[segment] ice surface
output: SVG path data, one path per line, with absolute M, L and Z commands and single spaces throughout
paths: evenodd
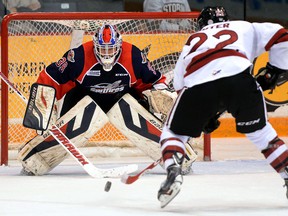
M 285 195 L 284 183 L 280 176 L 271 169 L 264 160 L 222 160 L 224 161 L 195 162 L 193 166 L 193 173 L 185 176 L 181 192 L 169 205 L 162 209 L 157 198 L 157 192 L 161 183 L 165 178 L 165 173 L 160 165 L 131 185 L 126 185 L 120 182 L 120 179 L 93 179 L 82 170 L 80 166 L 73 162 L 63 163 L 45 176 L 24 176 L 18 175 L 22 167 L 17 163 L 0 167 L 0 216 L 12 215 L 27 216 L 45 215 L 54 216 L 80 216 L 92 215 L 99 216 L 145 216 L 149 215 L 154 216 L 215 215 L 251 215 L 288 216 L 288 201 Z M 122 164 L 118 162 L 103 164 L 97 162 L 96 166 L 102 168 L 128 164 L 136 161 L 121 160 Z M 110 192 L 104 192 L 105 183 L 109 180 L 113 183 Z M 151 162 L 142 162 L 138 165 L 141 170 Z
M 66 160 L 47 175 L 43 176 L 20 176 L 21 165 L 16 160 L 9 161 L 9 166 L 0 166 L 0 216 L 82 216 L 186 216 L 196 215 L 219 216 L 288 216 L 288 201 L 285 194 L 286 190 L 283 186 L 284 182 L 280 177 L 263 159 L 263 155 L 246 138 L 226 139 L 221 138 L 212 140 L 212 162 L 197 161 L 193 165 L 193 173 L 185 176 L 181 191 L 177 197 L 162 210 L 157 199 L 157 192 L 161 183 L 167 177 L 160 165 L 131 185 L 125 185 L 118 179 L 92 179 L 74 160 Z M 98 168 L 106 168 L 135 163 L 139 164 L 140 170 L 149 165 L 152 161 L 146 158 L 128 158 L 117 157 L 104 159 L 96 158 L 92 161 Z M 107 180 L 112 181 L 112 186 L 109 192 L 103 191 Z M 288 144 L 288 136 L 283 140 Z

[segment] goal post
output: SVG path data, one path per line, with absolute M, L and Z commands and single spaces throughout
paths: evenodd
M 196 20 L 199 12 L 179 12 L 175 13 L 151 12 L 100 12 L 96 13 L 88 12 L 80 13 L 76 12 L 66 13 L 43 13 L 15 13 L 6 15 L 2 21 L 1 32 L 1 70 L 22 94 L 28 97 L 31 84 L 36 81 L 38 75 L 41 70 L 51 63 L 57 61 L 69 48 L 77 46 L 86 41 L 91 40 L 97 28 L 104 23 L 115 24 L 122 35 L 124 41 L 127 41 L 135 45 L 143 51 L 151 62 L 153 67 L 171 79 L 173 69 L 184 44 L 190 34 L 197 29 Z M 22 127 L 22 122 L 26 105 L 20 101 L 8 87 L 8 86 L 1 81 L 1 164 L 8 165 L 8 153 L 9 149 L 17 148 L 22 144 L 35 136 L 35 131 Z M 108 124 L 96 134 L 88 141 L 87 146 L 105 146 L 105 145 L 130 148 L 134 145 L 128 141 L 126 137 L 110 124 Z

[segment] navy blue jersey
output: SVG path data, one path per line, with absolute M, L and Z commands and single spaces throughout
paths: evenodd
M 90 41 L 76 48 L 67 51 L 60 60 L 47 66 L 40 74 L 37 83 L 53 86 L 56 90 L 56 96 L 58 100 L 70 91 L 75 88 L 82 94 L 89 95 L 104 111 L 108 111 L 124 94 L 133 91 L 141 95 L 142 91 L 151 88 L 153 84 L 163 83 L 165 82 L 165 78 L 160 72 L 156 71 L 151 67 L 150 63 L 136 46 L 126 42 L 123 42 L 120 56 L 110 72 L 103 70 L 102 66 L 95 56 L 93 49 L 93 42 Z

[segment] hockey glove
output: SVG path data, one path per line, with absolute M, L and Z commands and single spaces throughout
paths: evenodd
M 142 92 L 143 96 L 148 100 L 150 108 L 149 109 L 150 112 L 156 116 L 163 122 L 165 121 L 167 116 L 168 116 L 169 112 L 175 101 L 177 96 L 177 94 L 176 92 L 172 92 L 167 89 L 162 89 L 158 90 L 154 89 L 149 89 L 151 90 L 146 90 Z
M 288 79 L 288 70 L 283 70 L 271 65 L 270 63 L 267 63 L 266 67 L 262 68 L 260 68 L 257 75 L 255 76 L 257 81 L 260 85 L 263 91 L 270 89 L 272 93 L 276 86 L 279 86 L 285 83 Z
M 220 122 L 217 118 L 216 120 L 214 116 L 213 118 L 210 119 L 208 123 L 204 126 L 203 131 L 206 135 L 207 134 L 211 133 L 215 130 L 220 126 Z

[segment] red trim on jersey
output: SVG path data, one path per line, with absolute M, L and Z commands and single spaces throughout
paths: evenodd
M 135 74 L 133 66 L 132 53 L 132 44 L 131 44 L 127 42 L 123 41 L 122 44 L 122 49 L 120 57 L 118 61 L 118 63 L 122 64 L 127 70 L 127 71 L 130 75 L 131 79 L 131 84 L 136 83 L 137 80 Z
M 200 68 L 212 61 L 219 58 L 223 57 L 232 56 L 236 56 L 248 59 L 247 58 L 244 54 L 243 54 L 235 50 L 223 49 L 212 49 L 205 52 L 194 57 L 193 59 L 187 67 L 184 76 L 185 77 L 191 74 Z
M 288 42 L 288 35 L 287 30 L 286 30 L 283 28 L 281 29 L 274 34 L 274 35 L 269 41 L 265 47 L 266 52 L 267 51 L 270 50 L 271 47 L 275 44 L 283 42 Z
M 98 62 L 98 61 L 95 56 L 93 49 L 94 48 L 93 41 L 89 41 L 83 44 L 84 54 L 85 59 L 84 60 L 84 66 L 80 75 L 78 76 L 77 81 L 80 83 L 82 83 L 82 81 L 87 72 L 90 68 Z
M 140 93 L 148 89 L 151 89 L 152 88 L 152 84 L 148 83 L 147 85 L 147 83 L 143 83 L 142 80 L 143 79 L 138 79 L 137 82 L 132 86 Z
M 76 84 L 74 82 L 70 81 L 64 84 L 60 85 L 53 80 L 46 72 L 45 69 L 41 71 L 37 80 L 36 83 L 48 85 L 54 87 L 56 90 L 56 96 L 57 100 L 61 99 L 66 93 L 76 86 Z

